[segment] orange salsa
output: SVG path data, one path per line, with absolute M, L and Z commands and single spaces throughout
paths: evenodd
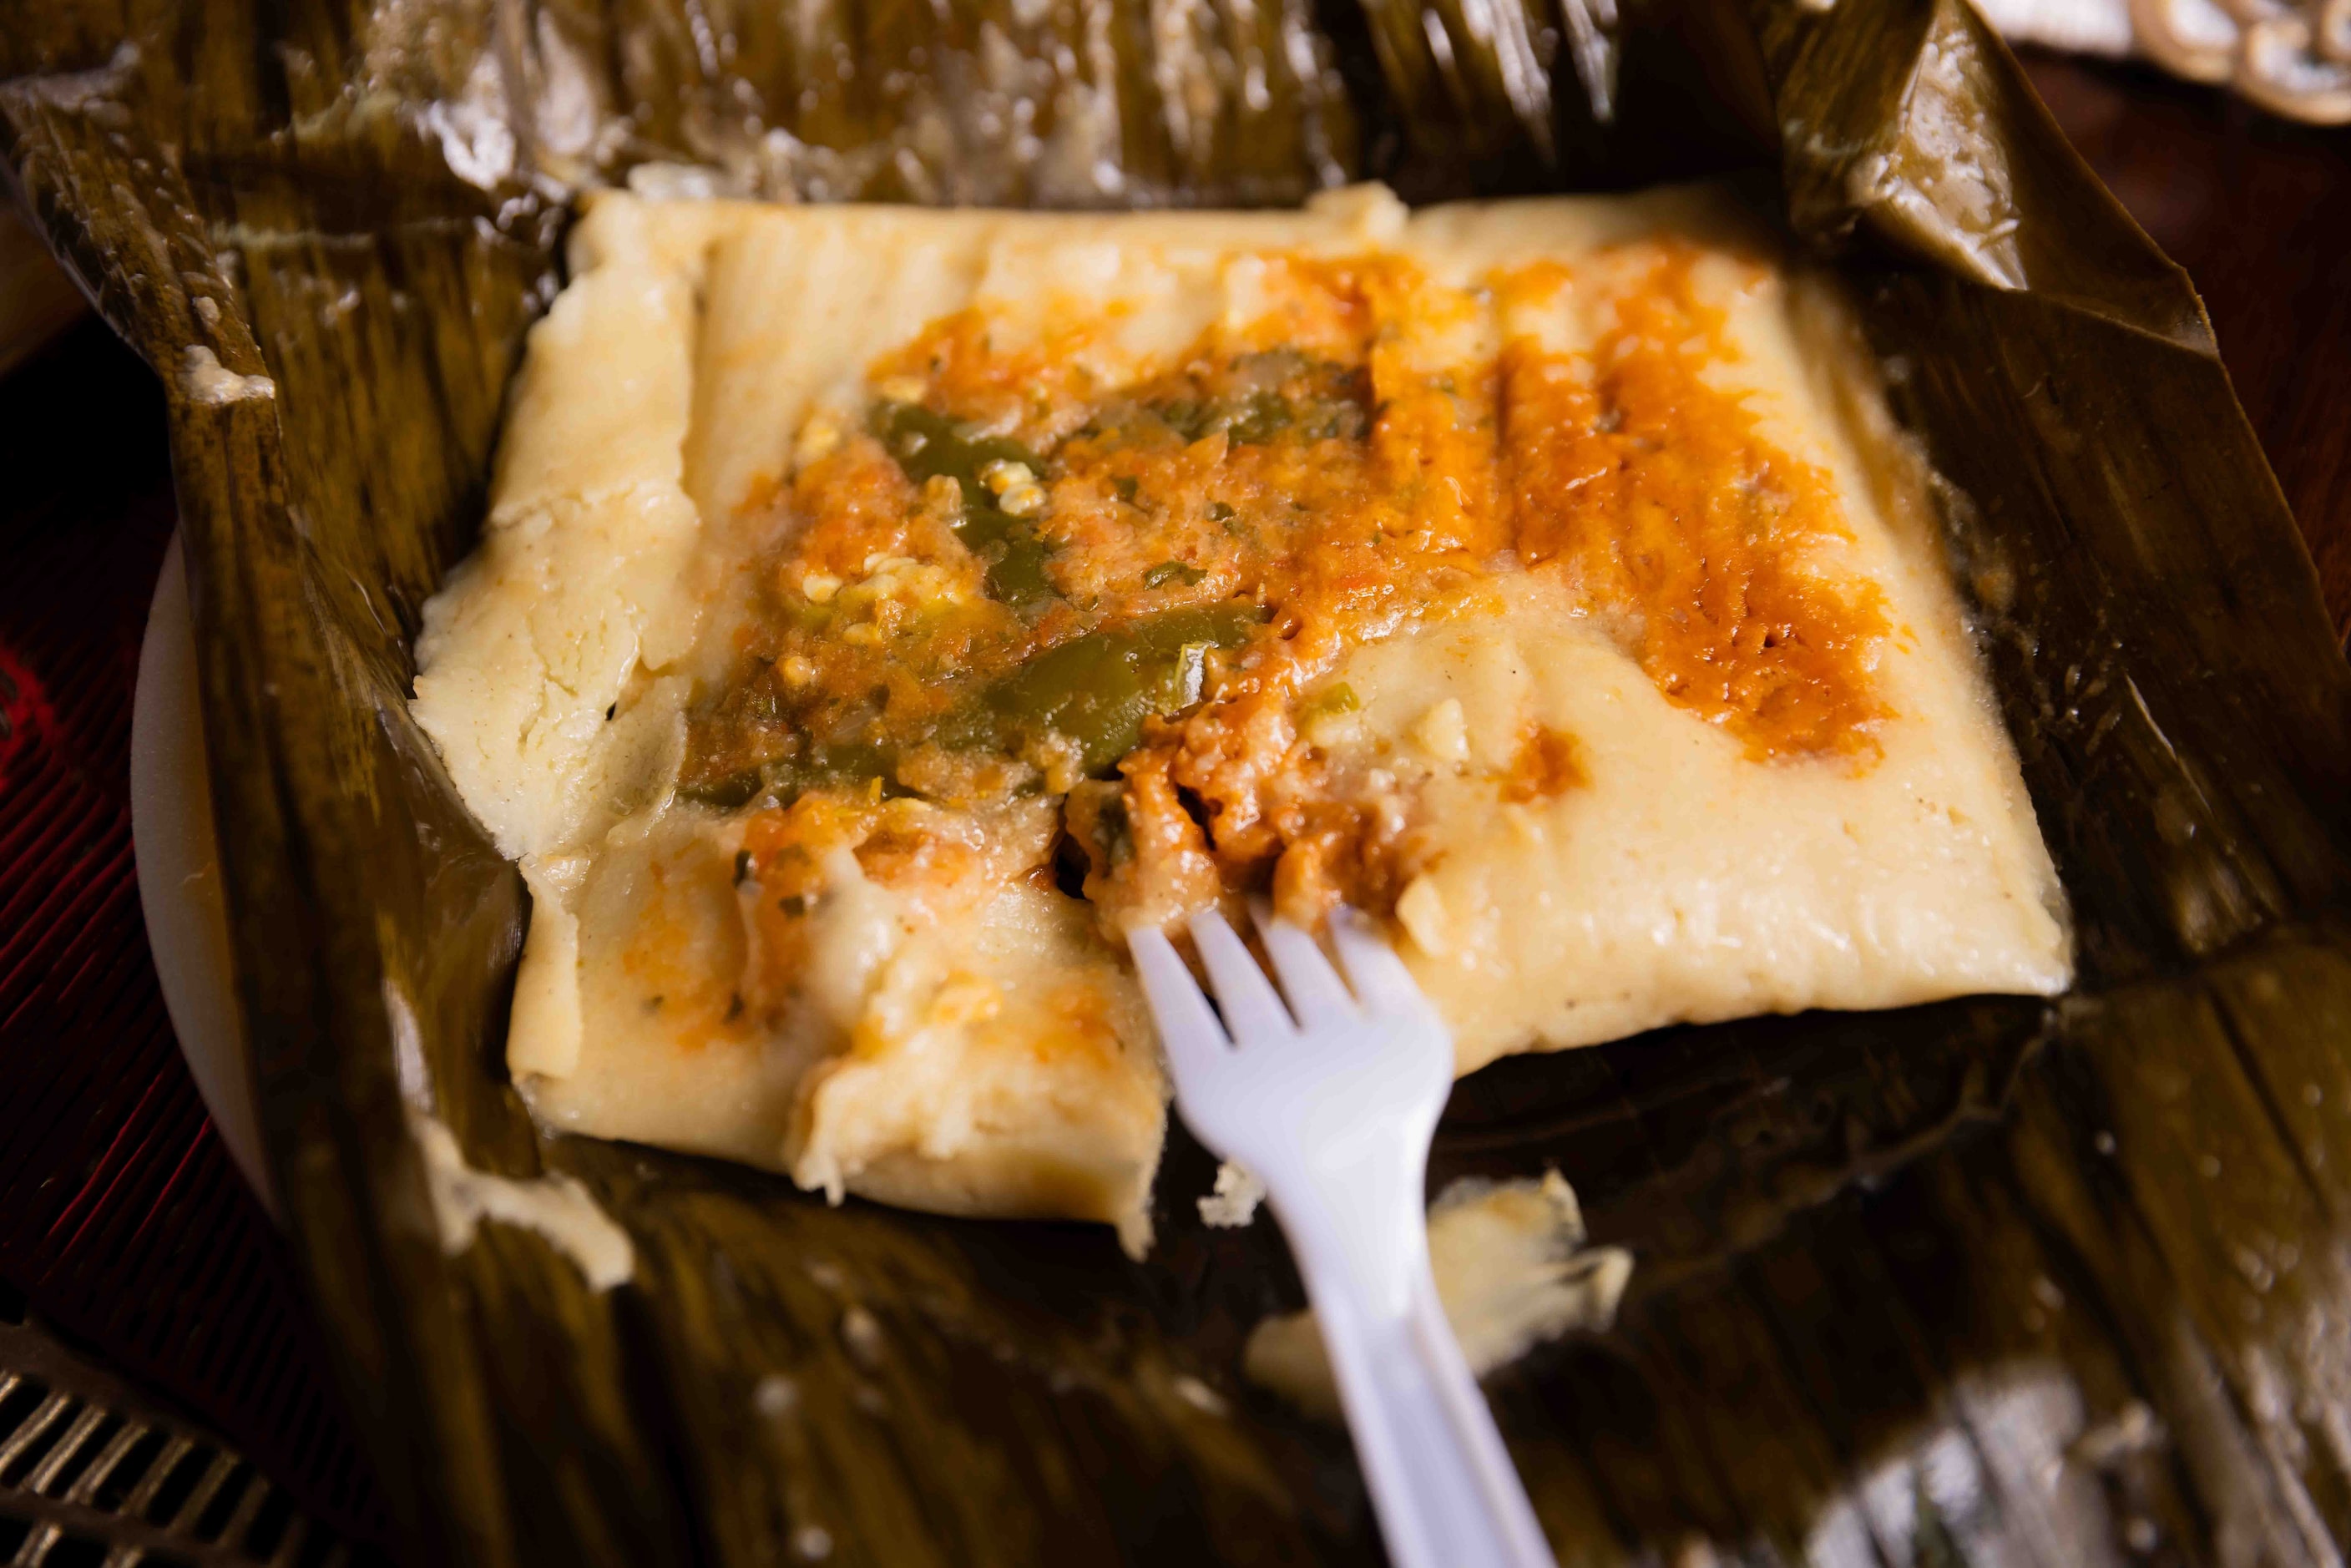
M 1873 760 L 1883 706 L 1870 663 L 1887 618 L 1874 586 L 1817 574 L 1807 557 L 1847 533 L 1830 476 L 1771 444 L 1745 400 L 1709 382 L 1706 367 L 1735 356 L 1722 311 L 1699 297 L 1694 249 L 1667 241 L 1617 257 L 1594 340 L 1570 352 L 1510 334 L 1458 362 L 1430 362 L 1473 300 L 1393 258 L 1266 257 L 1268 313 L 1109 385 L 1086 368 L 1104 322 L 1074 321 L 1016 343 L 977 309 L 941 319 L 870 368 L 874 398 L 860 423 L 820 413 L 798 434 L 793 472 L 768 503 L 790 513 L 734 675 L 695 710 L 683 789 L 714 806 L 751 810 L 750 854 L 789 883 L 787 861 L 908 796 L 967 813 L 1058 801 L 1061 836 L 1039 852 L 1118 918 L 1165 917 L 1239 890 L 1270 888 L 1285 909 L 1310 915 L 1340 896 L 1384 911 L 1415 869 L 1409 828 L 1338 779 L 1304 733 L 1322 683 L 1350 648 L 1436 619 L 1476 613 L 1508 573 L 1554 573 L 1596 614 L 1667 699 L 1733 735 L 1759 764 Z M 1583 776 L 1574 737 L 1540 729 L 1526 736 L 1499 797 L 1526 802 L 1575 789 Z M 1489 277 L 1487 300 L 1537 303 L 1579 285 L 1575 270 L 1548 263 Z

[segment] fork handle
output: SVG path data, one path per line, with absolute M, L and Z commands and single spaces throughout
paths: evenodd
M 1446 1318 L 1425 1258 L 1419 1262 L 1401 1312 L 1367 1311 L 1363 1295 L 1332 1270 L 1306 1264 L 1306 1281 L 1390 1558 L 1397 1568 L 1554 1568 L 1554 1562 L 1520 1479 Z

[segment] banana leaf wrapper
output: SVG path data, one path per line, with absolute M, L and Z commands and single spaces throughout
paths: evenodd
M 1248 1327 L 1300 1293 L 1273 1228 L 1207 1232 L 1189 1214 L 1210 1162 L 1178 1134 L 1161 1182 L 1159 1249 L 1134 1266 L 1100 1228 L 956 1222 L 807 1197 L 760 1174 L 635 1147 L 540 1137 L 502 1072 L 502 1030 L 527 905 L 404 711 L 420 608 L 476 530 L 506 379 L 553 290 L 569 197 L 632 177 L 779 197 L 1081 205 L 1290 203 L 1340 179 L 1379 174 L 1416 199 L 1739 174 L 1849 281 L 1903 420 L 1930 449 L 1956 566 L 1987 628 L 1996 684 L 2077 921 L 2082 981 L 2072 997 L 1748 1021 L 1496 1065 L 1459 1086 L 1431 1176 L 1568 1175 L 1598 1239 L 1639 1260 L 1615 1327 L 1539 1350 L 1488 1386 L 1562 1563 L 2333 1562 L 2351 1534 L 2351 686 L 2297 532 L 2227 382 L 2191 288 L 2082 167 L 1965 0 L 1330 0 L 739 4 L 739 0 L 434 0 L 11 5 L 0 8 L 0 127 L 11 168 L 58 250 L 168 388 L 236 968 L 278 1191 L 344 1388 L 420 1563 L 1369 1563 L 1377 1537 L 1345 1440 L 1238 1381 Z M 602 1296 L 535 1235 L 494 1225 L 445 1258 L 402 1111 L 401 1074 L 421 1072 L 475 1166 L 575 1175 L 633 1239 L 635 1281 Z M 271 392 L 207 402 L 184 372 L 197 349 Z

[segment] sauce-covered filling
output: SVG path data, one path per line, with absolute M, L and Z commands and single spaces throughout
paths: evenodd
M 1556 561 L 1573 571 L 1593 602 L 1640 617 L 1637 653 L 1645 671 L 1671 700 L 1729 728 L 1763 758 L 1871 749 L 1871 722 L 1882 715 L 1865 667 L 1870 644 L 1886 627 L 1876 585 L 1819 578 L 1807 559 L 1811 547 L 1846 535 L 1829 476 L 1772 447 L 1740 399 L 1708 383 L 1705 366 L 1724 357 L 1722 312 L 1697 298 L 1687 256 L 1668 251 L 1614 300 L 1615 322 L 1586 357 L 1544 352 L 1523 339 L 1509 342 L 1501 355 L 1504 445 L 1518 549 L 1531 568 Z M 1520 295 L 1573 287 L 1543 270 L 1510 280 Z
M 713 808 L 751 808 L 747 873 L 782 888 L 809 857 L 808 832 L 878 821 L 879 804 L 905 800 L 890 833 L 849 834 L 862 861 L 916 855 L 926 811 L 962 821 L 1061 805 L 1061 866 L 1112 922 L 1171 917 L 1240 889 L 1270 888 L 1288 913 L 1310 917 L 1340 897 L 1384 911 L 1417 869 L 1413 821 L 1385 773 L 1346 774 L 1311 738 L 1317 720 L 1355 700 L 1329 676 L 1349 648 L 1434 619 L 1474 612 L 1505 575 L 1552 573 L 1611 630 L 1667 699 L 1733 734 L 1759 764 L 1838 758 L 1866 767 L 1883 709 L 1869 667 L 1886 617 L 1874 587 L 1820 574 L 1814 547 L 1846 536 L 1830 477 L 1772 445 L 1741 397 L 1709 382 L 1708 369 L 1735 357 L 1723 313 L 1699 297 L 1696 251 L 1667 243 L 1618 257 L 1589 343 L 1553 344 L 1520 323 L 1573 297 L 1578 275 L 1550 264 L 1494 276 L 1479 293 L 1440 287 L 1396 259 L 1255 258 L 1257 316 L 1210 329 L 1186 352 L 1118 377 L 1101 373 L 1100 321 L 1016 334 L 978 310 L 945 318 L 872 367 L 866 409 L 811 414 L 774 503 L 789 514 L 735 675 L 694 712 L 682 791 Z M 1583 775 L 1574 737 L 1532 729 L 1495 784 L 1499 801 L 1535 801 L 1575 788 Z M 1045 875 L 1052 837 L 1023 831 Z

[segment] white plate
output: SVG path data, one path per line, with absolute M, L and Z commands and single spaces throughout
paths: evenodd
M 141 907 L 169 1018 L 204 1103 L 241 1173 L 274 1215 L 277 1212 L 262 1153 L 257 1111 L 231 977 L 230 953 L 202 727 L 193 625 L 180 541 L 176 533 L 167 549 L 142 643 L 131 725 L 130 779 L 136 871 Z

